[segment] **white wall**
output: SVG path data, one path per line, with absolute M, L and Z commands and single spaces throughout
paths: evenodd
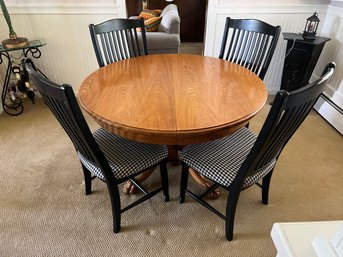
M 331 5 L 334 6 L 343 8 L 343 0 L 338 0 L 340 1 L 331 1 Z
M 252 18 L 259 19 L 274 25 L 280 25 L 283 32 L 289 32 L 300 33 L 303 31 L 307 18 L 317 11 L 320 20 L 324 21 L 328 6 L 326 1 L 308 1 L 304 0 L 282 1 L 261 1 L 245 0 L 241 1 L 235 0 L 209 0 L 208 12 L 207 17 L 208 17 L 207 24 L 205 42 L 205 55 L 214 57 L 219 55 L 221 40 L 224 28 L 226 16 L 237 19 L 246 18 Z M 269 94 L 275 94 L 280 88 L 282 74 L 283 64 L 287 41 L 284 40 L 281 33 L 275 53 L 267 73 L 264 81 L 268 88 Z M 320 36 L 321 28 L 324 22 L 320 22 L 318 31 Z M 318 2 L 315 4 L 312 2 Z

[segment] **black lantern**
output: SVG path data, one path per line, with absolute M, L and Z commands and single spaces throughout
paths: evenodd
M 303 38 L 306 40 L 314 40 L 316 36 L 316 32 L 320 21 L 318 17 L 318 14 L 315 12 L 311 17 L 307 18 L 306 24 L 303 33 Z

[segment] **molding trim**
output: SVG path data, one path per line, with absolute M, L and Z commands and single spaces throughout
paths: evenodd
M 327 96 L 325 97 L 331 100 L 330 101 L 334 102 L 339 108 L 343 109 L 343 96 L 340 92 L 333 88 L 329 86 L 328 84 L 323 93 L 323 95 Z
M 343 11 L 342 13 L 343 8 L 338 7 L 331 5 L 330 5 L 328 9 L 328 14 L 334 15 L 339 17 L 343 17 Z
M 333 108 L 337 110 L 337 112 L 339 112 L 343 118 L 343 109 L 330 99 L 330 97 L 325 94 L 325 91 L 321 96 L 324 100 L 330 104 Z
M 61 14 L 118 14 L 120 5 L 116 4 L 21 4 L 19 5 L 11 5 L 7 7 L 11 15 L 35 14 L 56 14 L 60 15 Z
M 318 13 L 326 13 L 328 9 L 328 5 L 291 5 L 287 4 L 283 5 L 279 4 L 277 5 L 273 4 L 267 5 L 260 5 L 256 4 L 248 5 L 244 5 L 236 6 L 238 5 L 226 4 L 222 5 L 214 4 L 213 8 L 216 14 L 222 14 L 233 13 L 233 14 L 237 13 L 241 14 L 262 13 L 273 13 L 271 14 L 280 13 L 284 13 L 282 14 L 288 13 L 295 14 L 313 12 L 314 9 Z

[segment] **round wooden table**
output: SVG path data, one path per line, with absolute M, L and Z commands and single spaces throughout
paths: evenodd
M 150 55 L 132 58 L 108 65 L 93 72 L 82 82 L 79 92 L 79 97 L 81 105 L 102 127 L 111 132 L 130 139 L 147 143 L 162 144 L 181 147 L 189 144 L 208 141 L 229 135 L 246 124 L 255 115 L 260 111 L 267 99 L 267 90 L 261 79 L 252 72 L 241 66 L 216 58 L 197 55 L 179 54 L 163 54 L 161 55 Z

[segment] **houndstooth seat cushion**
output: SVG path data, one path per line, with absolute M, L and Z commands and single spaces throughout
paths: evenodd
M 126 139 L 110 133 L 101 128 L 93 133 L 93 135 L 100 148 L 103 152 L 108 161 L 111 168 L 114 174 L 115 178 L 120 179 L 133 175 L 139 172 L 157 164 L 162 160 L 167 157 L 168 153 L 167 147 L 162 145 L 146 144 Z M 105 178 L 100 168 L 90 162 L 83 156 L 79 153 L 78 155 L 80 160 L 87 169 L 102 180 L 106 179 Z
M 256 141 L 257 136 L 245 126 L 231 135 L 220 139 L 200 144 L 196 144 L 190 145 L 183 149 L 180 155 L 180 159 L 196 171 L 215 182 L 221 185 L 228 187 L 230 186 L 242 164 Z M 261 169 L 255 174 L 246 178 L 242 187 L 248 187 L 255 183 L 271 170 L 272 170 L 275 165 L 276 160 L 275 159 Z

